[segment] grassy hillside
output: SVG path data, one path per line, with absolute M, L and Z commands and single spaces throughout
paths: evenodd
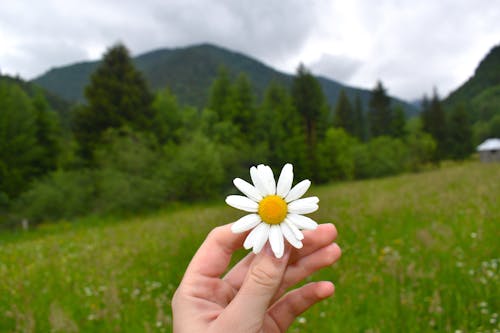
M 334 297 L 310 310 L 291 328 L 291 332 L 490 332 L 499 330 L 500 292 L 499 288 L 500 236 L 500 165 L 467 163 L 419 174 L 406 175 L 390 178 L 339 184 L 312 188 L 309 192 L 320 197 L 320 210 L 312 217 L 321 222 L 334 222 L 339 230 L 338 242 L 344 251 L 340 263 L 318 273 L 314 279 L 332 279 L 338 288 Z M 241 213 L 224 205 L 222 197 L 217 204 L 188 207 L 119 222 L 94 219 L 45 226 L 33 232 L 0 235 L 0 332 L 171 332 L 169 301 L 191 256 L 209 230 L 216 226 L 236 219 Z
M 0 75 L 0 82 L 4 82 L 8 84 L 16 85 L 18 86 L 31 97 L 35 96 L 38 93 L 42 93 L 44 97 L 51 108 L 53 110 L 59 113 L 61 117 L 62 123 L 67 124 L 69 115 L 67 113 L 71 107 L 71 103 L 65 100 L 59 96 L 33 83 L 22 80 L 21 78 L 4 75 Z
M 453 105 L 466 102 L 490 88 L 500 85 L 500 44 L 491 49 L 487 55 L 481 61 L 475 71 L 474 75 L 449 95 L 445 101 L 448 105 Z
M 207 101 L 210 88 L 213 81 L 216 77 L 220 66 L 226 67 L 231 76 L 235 77 L 242 72 L 247 74 L 259 99 L 263 94 L 272 79 L 286 86 L 290 85 L 292 81 L 292 76 L 278 71 L 246 55 L 209 44 L 202 44 L 183 48 L 154 50 L 134 57 L 134 62 L 138 69 L 143 73 L 151 88 L 156 91 L 168 87 L 178 98 L 180 103 L 200 107 L 205 107 Z M 90 76 L 100 62 L 84 62 L 52 69 L 32 81 L 46 89 L 71 101 L 84 102 L 84 88 L 88 84 Z M 359 93 L 366 110 L 370 96 L 370 91 L 347 86 L 335 81 L 320 77 L 319 80 L 329 104 L 335 106 L 340 89 L 345 89 L 353 104 L 355 96 Z M 402 105 L 409 115 L 415 114 L 417 110 L 414 106 L 397 99 L 393 99 L 394 105 Z
M 498 116 L 500 108 L 500 44 L 491 49 L 487 55 L 481 61 L 475 71 L 474 75 L 449 95 L 444 101 L 444 105 L 449 109 L 461 104 L 465 106 L 467 109 L 471 123 L 479 121 L 488 121 L 496 115 Z

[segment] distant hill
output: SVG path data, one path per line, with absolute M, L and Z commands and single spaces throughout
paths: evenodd
M 269 83 L 273 80 L 277 81 L 287 86 L 291 85 L 293 76 L 278 71 L 248 56 L 209 44 L 202 44 L 183 48 L 167 49 L 161 49 L 142 54 L 133 58 L 136 67 L 143 73 L 151 88 L 156 91 L 168 87 L 177 97 L 180 103 L 199 107 L 203 107 L 206 103 L 211 85 L 216 76 L 221 65 L 225 66 L 232 77 L 236 77 L 241 72 L 246 73 L 251 81 L 258 98 L 260 99 Z M 73 102 L 84 102 L 84 87 L 88 84 L 90 75 L 98 65 L 98 61 L 84 62 L 52 69 L 39 77 L 35 78 L 33 82 L 43 87 L 49 91 Z M 335 106 L 340 89 L 344 89 L 353 102 L 356 94 L 360 95 L 366 110 L 371 91 L 347 86 L 335 81 L 322 77 L 317 77 L 330 105 Z M 418 110 L 412 105 L 401 100 L 393 99 L 393 104 L 402 105 L 408 115 L 414 115 Z
M 41 92 L 44 96 L 51 109 L 55 111 L 61 115 L 61 121 L 65 124 L 68 120 L 68 112 L 71 106 L 71 103 L 64 99 L 60 97 L 57 93 L 53 93 L 44 88 L 32 83 L 17 77 L 13 77 L 5 75 L 0 75 L 0 82 L 5 82 L 9 84 L 13 84 L 18 86 L 31 97 L 35 96 L 36 92 Z
M 487 55 L 481 61 L 475 71 L 474 75 L 458 88 L 451 93 L 444 101 L 444 107 L 451 108 L 461 103 L 466 106 L 473 122 L 478 120 L 487 121 L 496 114 L 500 114 L 500 44 L 491 49 Z

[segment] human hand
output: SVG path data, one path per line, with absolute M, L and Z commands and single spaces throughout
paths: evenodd
M 338 233 L 332 224 L 321 224 L 316 230 L 304 231 L 303 248 L 299 251 L 288 246 L 282 258 L 276 259 L 268 244 L 260 254 L 250 253 L 222 277 L 229 265 L 232 253 L 242 246 L 246 234 L 232 234 L 229 224 L 213 229 L 192 259 L 172 300 L 174 333 L 210 332 L 223 333 L 285 332 L 296 317 L 318 302 L 332 295 L 334 291 L 333 283 L 327 281 L 313 282 L 285 293 L 287 289 L 302 281 L 316 271 L 332 264 L 340 258 L 341 251 L 337 244 L 333 243 Z

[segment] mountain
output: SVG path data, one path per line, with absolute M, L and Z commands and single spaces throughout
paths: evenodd
M 0 75 L 0 82 L 2 82 L 19 86 L 27 95 L 31 97 L 35 96 L 38 92 L 42 93 L 51 109 L 55 111 L 61 115 L 61 121 L 65 124 L 68 120 L 68 115 L 67 113 L 71 106 L 71 103 L 64 99 L 60 97 L 57 93 L 53 93 L 44 88 L 43 88 L 36 84 L 26 81 L 22 80 L 21 78 L 8 76 L 9 75 Z
M 472 77 L 468 79 L 465 83 L 455 90 L 443 101 L 446 108 L 452 108 L 457 105 L 462 104 L 466 106 L 469 112 L 470 117 L 473 122 L 478 121 L 486 121 L 490 119 L 494 116 L 500 114 L 500 44 L 491 49 L 487 55 L 481 60 Z
M 151 88 L 156 91 L 168 87 L 177 97 L 180 103 L 199 107 L 203 107 L 206 103 L 211 85 L 216 76 L 221 65 L 225 66 L 232 78 L 243 72 L 247 74 L 259 99 L 260 99 L 269 83 L 274 80 L 288 86 L 292 84 L 293 76 L 278 71 L 258 61 L 243 54 L 209 44 L 202 44 L 183 48 L 161 49 L 142 54 L 133 58 L 135 66 L 143 73 Z M 99 60 L 93 62 L 84 62 L 52 69 L 39 77 L 35 78 L 33 82 L 43 87 L 49 91 L 73 102 L 84 102 L 84 87 L 88 84 L 90 76 L 99 64 Z M 335 81 L 322 77 L 318 78 L 330 106 L 335 106 L 340 89 L 344 89 L 353 103 L 356 93 L 360 95 L 366 111 L 371 91 L 347 86 Z M 401 100 L 393 98 L 393 105 L 401 105 L 410 116 L 417 112 L 415 107 Z

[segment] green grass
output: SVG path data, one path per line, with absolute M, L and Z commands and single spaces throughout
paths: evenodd
M 310 309 L 291 327 L 290 332 L 499 332 L 500 196 L 500 164 L 467 163 L 421 173 L 376 180 L 352 182 L 312 188 L 308 193 L 320 196 L 320 210 L 311 216 L 320 222 L 334 222 L 339 230 L 338 242 L 344 251 L 339 263 L 316 274 L 313 278 L 334 280 L 336 287 L 336 296 Z M 242 214 L 224 205 L 222 197 L 219 204 L 197 205 L 124 221 L 101 221 L 96 218 L 44 226 L 32 232 L 0 235 L 0 332 L 171 332 L 171 318 L 169 302 L 190 258 L 205 236 L 213 227 L 232 221 Z M 238 251 L 237 257 L 244 255 L 244 251 Z

